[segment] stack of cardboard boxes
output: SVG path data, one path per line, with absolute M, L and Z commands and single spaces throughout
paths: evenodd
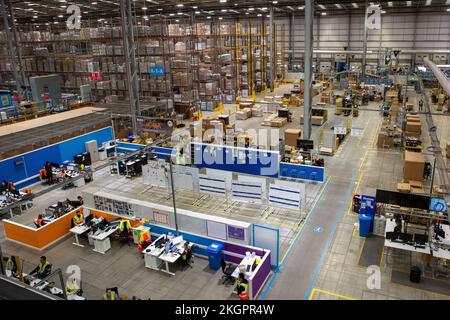
M 285 136 L 285 145 L 293 147 L 295 149 L 297 146 L 297 139 L 301 137 L 301 130 L 299 129 L 287 129 L 284 134 Z
M 408 115 L 406 119 L 405 135 L 407 136 L 419 138 L 421 137 L 421 123 L 420 116 L 416 115 Z

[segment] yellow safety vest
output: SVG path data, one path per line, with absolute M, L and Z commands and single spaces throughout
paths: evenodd
M 120 222 L 120 226 L 119 226 L 121 233 L 124 229 L 125 225 L 126 222 L 127 230 L 130 231 L 131 231 L 131 225 L 129 220 L 121 220 Z
M 111 293 L 109 297 L 111 299 L 108 299 L 108 296 L 106 292 L 105 292 L 103 296 L 103 300 L 116 300 L 115 293 L 116 292 L 111 291 Z
M 83 219 L 84 219 L 83 214 L 78 215 L 80 216 L 76 215 L 74 217 L 74 221 L 78 224 L 82 223 Z
M 140 233 L 139 238 L 139 243 L 143 243 L 147 241 L 150 237 L 147 231 L 144 231 Z
M 249 284 L 247 283 L 241 283 L 240 286 L 244 287 L 244 292 L 248 292 L 249 286 Z
M 50 263 L 46 261 L 45 263 L 40 263 L 39 265 L 39 269 L 40 273 L 42 273 L 46 270 L 47 266 L 51 266 L 51 264 Z

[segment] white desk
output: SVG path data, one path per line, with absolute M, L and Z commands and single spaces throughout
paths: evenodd
M 158 240 L 164 237 L 166 235 L 161 235 L 161 236 L 157 238 L 154 242 L 143 251 L 144 255 L 145 265 L 145 267 L 155 270 L 159 271 L 160 269 L 161 261 L 159 257 L 164 251 L 164 246 L 160 247 L 162 248 L 158 248 L 154 245 Z
M 433 235 L 432 241 L 433 245 L 432 246 L 432 253 L 434 257 L 450 260 L 450 226 L 448 225 L 440 224 L 441 228 L 443 229 L 445 233 L 445 239 L 439 238 L 441 240 L 435 240 L 434 236 Z
M 175 273 L 170 272 L 169 267 L 169 263 L 173 263 L 177 261 L 182 255 L 184 252 L 184 243 L 187 242 L 183 240 L 183 241 L 179 243 L 176 247 L 177 248 L 175 252 L 170 253 L 166 254 L 165 252 L 160 255 L 159 259 L 165 262 L 165 269 L 160 269 L 160 271 L 167 273 L 171 275 L 175 275 Z M 191 248 L 192 247 L 192 243 L 190 243 L 189 247 Z
M 385 239 L 385 241 L 384 246 L 390 248 L 394 248 L 402 250 L 427 254 L 431 254 L 431 251 L 429 243 L 425 243 L 425 248 L 417 248 L 412 245 L 407 244 L 403 243 L 394 242 L 388 239 Z M 387 219 L 386 221 L 385 238 L 387 232 L 393 232 L 396 225 L 395 220 L 391 221 L 391 219 Z M 402 224 L 403 226 L 403 222 L 402 220 Z
M 261 257 L 256 255 L 254 258 L 245 256 L 241 262 L 236 268 L 232 274 L 232 278 L 233 277 L 237 279 L 238 278 L 240 273 L 240 268 L 238 267 L 244 265 L 246 270 L 248 265 L 249 267 L 250 265 L 250 271 L 245 271 L 245 279 L 249 279 L 253 273 L 253 270 L 251 269 L 253 264 L 257 258 L 260 262 L 261 258 Z
M 106 231 L 107 232 L 102 232 L 96 235 L 89 235 L 90 238 L 94 240 L 94 247 L 93 251 L 103 254 L 105 254 L 111 247 L 110 238 L 109 240 L 110 235 L 111 235 L 119 229 L 119 226 L 114 226 L 116 227 L 111 227 L 110 230 Z
M 83 224 L 76 226 L 69 230 L 75 235 L 75 241 L 73 244 L 80 247 L 84 247 L 84 245 L 80 244 L 78 236 L 82 234 L 83 234 L 91 229 L 92 228 L 84 224 Z M 95 224 L 99 223 L 102 219 L 95 218 L 92 220 L 94 224 Z

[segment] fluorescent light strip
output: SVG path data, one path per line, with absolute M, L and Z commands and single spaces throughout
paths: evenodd
M 335 5 L 338 9 L 342 9 L 343 8 L 341 4 L 335 4 Z
M 426 4 L 425 5 L 427 6 L 431 5 L 432 1 L 433 0 L 426 0 Z
M 393 6 L 393 2 L 389 1 L 388 4 L 389 7 L 392 7 Z
M 317 5 L 322 9 L 326 9 L 327 8 L 323 5 L 321 4 Z
M 407 6 L 411 6 L 412 5 L 412 1 L 406 1 Z
M 352 5 L 354 8 L 358 8 L 358 4 L 356 3 L 352 3 Z

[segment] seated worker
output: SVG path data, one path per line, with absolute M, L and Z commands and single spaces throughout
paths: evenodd
M 119 296 L 110 288 L 106 288 L 105 293 L 103 295 L 103 300 L 119 300 Z
M 324 165 L 324 160 L 317 155 L 316 155 L 313 160 L 313 164 L 316 166 L 318 166 L 323 167 Z
M 0 187 L 0 193 L 6 193 L 8 190 L 8 182 L 5 180 L 4 179 Z
M 241 272 L 238 277 L 236 281 L 236 288 L 235 288 L 238 293 L 239 293 L 239 289 L 244 280 L 246 280 L 245 278 L 245 274 Z
M 128 239 L 128 237 L 131 231 L 131 225 L 130 221 L 126 219 L 122 219 L 119 225 L 120 235 L 122 239 L 123 240 Z
M 42 279 L 43 279 L 49 275 L 50 275 L 52 266 L 47 260 L 48 259 L 44 256 L 41 256 L 39 265 L 34 269 L 30 272 L 30 275 L 37 274 L 37 278 Z
M 44 214 L 38 214 L 37 220 L 36 218 L 34 221 L 34 222 L 37 228 L 41 227 L 47 224 L 48 219 L 45 219 L 43 215 Z
M 238 287 L 237 288 L 237 292 L 240 298 L 240 300 L 249 300 L 249 285 L 247 280 L 243 277 Z M 242 273 L 241 273 L 240 276 L 244 274 Z
M 139 252 L 142 253 L 152 242 L 151 238 L 148 232 L 141 232 L 139 236 L 138 245 L 137 247 Z
M 47 178 L 47 173 L 45 168 L 42 168 L 39 172 L 40 179 L 43 181 L 45 181 Z
M 183 252 L 181 258 L 182 256 L 182 261 L 186 263 L 189 263 L 189 261 L 192 255 L 192 249 L 189 245 L 189 243 L 187 240 L 184 244 Z
M 76 214 L 73 218 L 74 225 L 76 226 L 84 224 L 85 220 L 84 219 L 83 212 L 82 214 L 81 210 L 78 210 L 76 213 Z

